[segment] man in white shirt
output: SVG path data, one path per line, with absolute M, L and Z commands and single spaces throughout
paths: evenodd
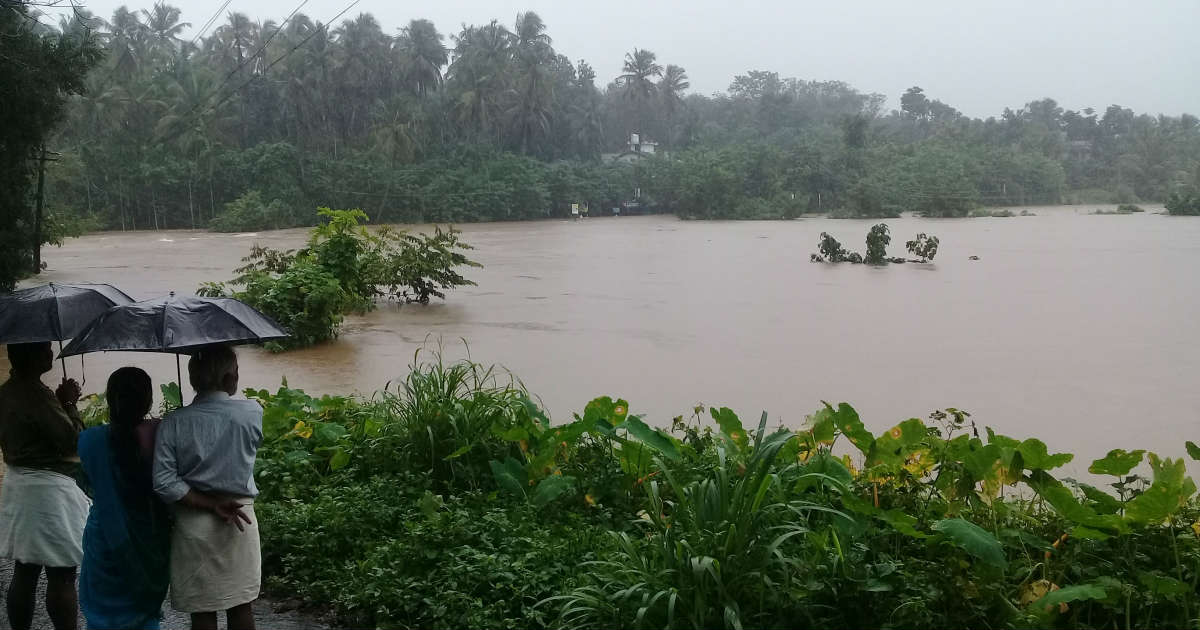
M 201 349 L 188 361 L 189 379 L 196 395 L 192 403 L 165 416 L 155 438 L 153 478 L 155 492 L 175 510 L 176 520 L 171 543 L 171 596 L 173 608 L 191 614 L 193 630 L 217 629 L 217 612 L 225 609 L 229 630 L 254 630 L 252 603 L 259 595 L 261 572 L 259 533 L 253 510 L 253 499 L 258 493 L 253 476 L 256 453 L 262 441 L 262 408 L 255 402 L 230 398 L 237 392 L 238 374 L 236 355 L 227 345 Z

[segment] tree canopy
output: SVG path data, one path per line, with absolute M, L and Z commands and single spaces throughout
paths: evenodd
M 809 81 L 758 69 L 733 77 L 725 94 L 691 93 L 686 69 L 639 46 L 624 54 L 623 70 L 605 84 L 585 60 L 572 61 L 556 51 L 549 26 L 533 11 L 444 33 L 424 18 L 393 28 L 363 13 L 332 27 L 300 13 L 260 23 L 234 11 L 186 38 L 181 11 L 162 2 L 140 12 L 119 8 L 108 21 L 94 19 L 107 54 L 70 105 L 67 123 L 50 144 L 64 155 L 52 170 L 49 196 L 53 209 L 113 228 L 205 227 L 225 212 L 274 217 L 264 227 L 306 222 L 316 206 L 362 207 L 378 221 L 458 221 L 565 216 L 572 202 L 604 208 L 641 193 L 646 204 L 688 217 L 785 217 L 833 210 L 859 216 L 891 216 L 906 210 L 941 216 L 964 216 L 973 205 L 1159 200 L 1200 183 L 1200 128 L 1196 116 L 1149 116 L 1113 104 L 1104 110 L 1067 111 L 1048 97 L 986 119 L 969 118 L 916 85 L 899 96 L 899 110 L 884 111 L 885 97 L 836 81 Z M 600 158 L 625 151 L 633 133 L 660 146 L 656 155 L 628 165 Z
M 77 19 L 65 21 L 57 31 L 45 25 L 22 3 L 11 0 L 0 0 L 0 121 L 0 219 L 0 291 L 12 290 L 16 280 L 34 269 L 34 241 L 53 242 L 57 236 L 52 229 L 39 229 L 38 239 L 34 236 L 35 225 L 41 226 L 42 218 L 35 216 L 32 186 L 39 159 L 44 159 L 47 139 L 66 114 L 68 94 L 82 92 L 85 73 L 99 59 L 100 53 L 89 29 Z

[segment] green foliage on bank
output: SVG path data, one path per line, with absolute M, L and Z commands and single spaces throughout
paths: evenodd
M 433 234 L 414 234 L 385 227 L 372 231 L 359 224 L 369 219 L 363 211 L 321 209 L 317 212 L 323 223 L 312 229 L 306 246 L 298 251 L 282 251 L 255 245 L 229 284 L 233 290 L 221 282 L 204 283 L 196 292 L 201 295 L 235 297 L 269 315 L 292 334 L 288 339 L 267 344 L 269 349 L 280 350 L 308 346 L 335 338 L 345 314 L 372 310 L 377 299 L 398 300 L 405 303 L 428 303 L 433 296 L 445 300 L 445 291 L 475 284 L 458 271 L 463 267 L 482 267 L 463 253 L 472 247 L 460 239 L 460 231 L 435 227 Z
M 620 72 L 598 77 L 592 61 L 572 61 L 556 50 L 552 27 L 531 11 L 474 24 L 436 25 L 425 19 L 386 25 L 365 12 L 332 29 L 301 12 L 260 23 L 235 10 L 192 42 L 181 31 L 200 17 L 163 2 L 142 11 L 124 7 L 93 20 L 95 43 L 106 53 L 66 112 L 65 125 L 50 147 L 63 155 L 48 172 L 54 210 L 88 216 L 109 229 L 215 227 L 242 230 L 313 221 L 307 207 L 363 207 L 379 222 L 451 222 L 567 217 L 572 202 L 603 210 L 630 199 L 690 218 L 779 219 L 815 211 L 882 219 L 908 211 L 933 216 L 963 216 L 974 207 L 1072 202 L 1123 203 L 1163 199 L 1200 173 L 1200 125 L 1194 115 L 1151 116 L 1116 105 L 1070 110 L 1047 98 L 1021 104 L 973 119 L 917 87 L 887 96 L 839 81 L 811 80 L 754 68 L 732 76 L 723 93 L 692 92 L 686 69 L 654 54 L 656 32 L 618 59 Z M 633 134 L 657 147 L 650 159 L 629 144 Z M 244 203 L 257 190 L 261 204 Z M 887 111 L 888 96 L 901 106 Z
M 62 30 L 57 32 L 44 27 L 36 18 L 38 11 L 23 1 L 6 0 L 0 8 L 0 121 L 0 214 L 0 291 L 11 291 L 22 276 L 38 271 L 34 248 L 46 244 L 60 244 L 64 232 L 55 230 L 51 215 L 63 206 L 52 204 L 36 207 L 38 173 L 41 159 L 57 160 L 54 151 L 53 133 L 68 115 L 71 97 L 85 91 L 85 76 L 102 58 L 101 48 L 81 22 L 75 19 L 63 20 Z M 56 223 L 61 226 L 72 222 L 64 218 Z
M 1166 204 L 1166 208 L 1169 214 L 1174 215 L 1180 215 L 1195 216 L 1200 215 L 1200 192 L 1188 190 L 1174 192 L 1169 198 Z
M 968 413 L 951 408 L 874 433 L 848 404 L 822 405 L 797 428 L 775 427 L 766 415 L 748 424 L 727 408 L 697 409 L 658 430 L 623 400 L 598 397 L 567 423 L 552 424 L 516 378 L 471 362 L 446 363 L 437 357 L 415 363 L 404 383 L 366 398 L 312 397 L 296 389 L 246 391 L 264 405 L 264 440 L 256 470 L 267 588 L 329 607 L 348 625 L 386 627 L 738 628 L 743 627 L 1193 627 L 1197 616 L 1196 585 L 1200 569 L 1200 509 L 1183 461 L 1137 450 L 1115 450 L 1088 466 L 1100 483 L 1072 480 L 1054 472 L 1074 459 L 1034 438 L 1016 439 L 975 424 Z M 1190 458 L 1200 457 L 1200 448 L 1188 443 Z

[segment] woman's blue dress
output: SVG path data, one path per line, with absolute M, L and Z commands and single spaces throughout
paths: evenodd
M 84 430 L 79 439 L 78 453 L 92 492 L 93 503 L 85 526 L 83 543 L 84 555 L 80 574 L 79 603 L 89 628 L 159 629 L 161 608 L 169 586 L 170 521 L 168 511 L 149 488 L 130 488 L 119 473 L 109 441 L 109 425 Z

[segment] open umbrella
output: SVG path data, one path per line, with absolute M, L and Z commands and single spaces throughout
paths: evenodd
M 51 341 L 58 341 L 61 352 L 63 340 L 74 338 L 84 327 L 111 306 L 133 303 L 133 299 L 123 292 L 108 284 L 49 284 L 23 289 L 0 296 L 0 343 L 27 343 Z M 66 377 L 65 362 L 63 362 L 64 379 Z
M 271 319 L 241 301 L 231 298 L 209 298 L 193 296 L 176 296 L 173 292 L 166 297 L 110 307 L 75 337 L 60 353 L 60 357 L 99 351 L 131 351 L 173 353 L 177 354 L 177 378 L 181 378 L 178 354 L 191 354 L 205 346 L 216 344 L 234 345 L 259 343 L 289 337 L 288 333 Z

